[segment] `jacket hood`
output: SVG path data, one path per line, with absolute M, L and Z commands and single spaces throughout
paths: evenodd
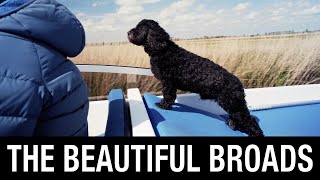
M 38 42 L 45 44 L 57 50 L 68 57 L 73 57 L 78 55 L 83 49 L 85 45 L 85 33 L 83 27 L 78 19 L 64 6 L 54 0 L 8 0 L 0 4 L 0 21 L 0 32 L 4 32 L 16 35 Z M 8 4 L 15 2 L 17 6 L 8 8 Z M 16 3 L 18 1 L 26 1 L 22 4 Z

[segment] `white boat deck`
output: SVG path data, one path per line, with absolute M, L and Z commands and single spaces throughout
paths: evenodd
M 137 89 L 129 89 L 128 92 L 128 101 L 130 109 L 130 113 L 132 125 L 132 135 L 137 137 L 138 136 L 155 136 L 155 134 L 150 120 L 146 109 L 140 92 L 139 89 L 135 88 Z
M 89 136 L 100 136 L 104 134 L 105 132 L 108 116 L 108 108 L 109 104 L 108 100 L 104 100 L 102 101 L 91 101 L 90 103 L 88 117 L 88 122 Z

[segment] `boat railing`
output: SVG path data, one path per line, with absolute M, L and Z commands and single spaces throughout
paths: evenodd
M 153 76 L 153 75 L 150 68 L 133 67 L 125 66 L 104 65 L 97 65 L 81 64 L 77 64 L 77 66 L 81 72 L 89 72 L 108 73 L 122 74 L 135 75 L 140 75 L 149 76 Z

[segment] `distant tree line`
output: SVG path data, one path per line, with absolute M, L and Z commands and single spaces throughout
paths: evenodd
M 320 32 L 320 30 L 317 30 L 311 31 L 308 29 L 306 29 L 306 30 L 298 32 L 296 32 L 293 30 L 287 31 L 283 31 L 267 32 L 263 34 L 254 34 L 249 35 L 243 34 L 242 37 L 249 37 L 264 36 L 281 35 L 291 34 L 304 33 L 311 33 Z M 187 40 L 193 40 L 210 39 L 214 39 L 232 37 L 240 37 L 238 36 L 232 36 L 220 35 L 218 36 L 206 36 L 195 38 L 176 38 L 172 37 L 170 38 L 174 41 Z M 115 45 L 126 44 L 129 42 L 101 42 L 99 43 L 90 43 L 86 45 L 91 46 L 98 46 L 111 45 Z

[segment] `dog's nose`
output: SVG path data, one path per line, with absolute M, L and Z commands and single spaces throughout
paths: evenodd
M 133 36 L 133 35 L 130 30 L 127 34 L 128 34 L 128 39 L 131 43 Z

